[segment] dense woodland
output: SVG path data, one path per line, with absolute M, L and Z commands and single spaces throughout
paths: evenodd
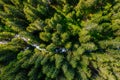
M 120 80 L 120 0 L 0 0 L 0 80 Z M 20 35 L 17 38 L 16 35 Z

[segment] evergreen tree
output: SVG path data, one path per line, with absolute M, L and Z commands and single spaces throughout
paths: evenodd
M 119 80 L 120 78 L 119 73 L 120 75 L 120 60 L 119 62 L 120 56 L 120 0 L 0 0 L 0 80 Z

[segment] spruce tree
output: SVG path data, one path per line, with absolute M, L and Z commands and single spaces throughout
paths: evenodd
M 0 0 L 0 80 L 119 80 L 120 78 L 120 60 L 119 62 L 120 56 L 120 0 Z

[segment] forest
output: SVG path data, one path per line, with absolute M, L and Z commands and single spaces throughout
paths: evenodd
M 0 0 L 0 80 L 120 80 L 120 0 Z

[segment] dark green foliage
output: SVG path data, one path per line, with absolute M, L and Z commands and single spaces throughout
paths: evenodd
M 0 80 L 120 80 L 120 22 L 120 0 L 0 0 Z

